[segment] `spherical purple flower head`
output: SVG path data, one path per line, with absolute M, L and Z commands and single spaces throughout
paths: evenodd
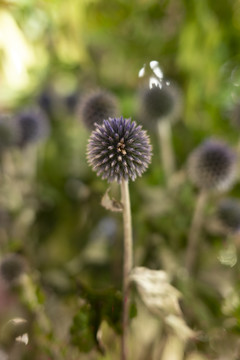
M 148 136 L 141 126 L 137 126 L 135 122 L 131 122 L 131 120 L 122 118 L 116 118 L 104 120 L 102 125 L 96 124 L 96 128 L 92 133 L 90 137 L 87 149 L 87 154 L 88 162 L 102 179 L 107 179 L 109 183 L 115 181 L 119 182 L 123 179 L 128 180 L 130 179 L 134 181 L 138 175 L 139 177 L 147 168 L 151 160 L 152 150 Z
M 181 111 L 181 94 L 179 89 L 175 84 L 162 82 L 158 85 L 153 85 L 151 89 L 147 87 L 143 89 L 140 95 L 140 99 L 141 117 L 150 121 L 150 122 L 154 122 L 158 120 L 169 118 L 170 119 L 176 119 L 179 115 Z
M 100 90 L 86 96 L 80 103 L 79 108 L 80 117 L 83 121 L 85 125 L 89 130 L 93 130 L 95 128 L 94 123 L 101 124 L 104 119 L 112 118 L 117 116 L 118 112 L 118 106 L 116 98 L 110 93 L 102 90 Z
M 188 171 L 190 179 L 195 185 L 202 189 L 207 190 L 226 190 L 231 187 L 235 179 L 236 175 L 236 155 L 232 149 L 225 143 L 221 141 L 215 140 L 207 140 L 192 152 L 188 161 Z
M 25 263 L 23 258 L 20 254 L 10 253 L 3 257 L 3 258 L 0 263 L 0 273 L 5 281 L 9 283 L 11 283 L 17 280 L 21 276 L 25 269 Z
M 217 214 L 218 218 L 221 222 L 223 226 L 224 226 L 228 229 L 234 232 L 236 232 L 240 230 L 240 203 L 237 199 L 231 198 L 224 198 L 220 203 L 218 207 Z
M 17 142 L 19 146 L 23 147 L 30 143 L 36 142 L 43 139 L 47 137 L 49 133 L 49 123 L 47 118 L 45 114 L 40 109 L 36 108 L 28 109 L 16 115 L 15 119 L 18 129 L 18 140 Z

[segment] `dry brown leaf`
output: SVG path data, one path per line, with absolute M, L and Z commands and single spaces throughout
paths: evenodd
M 184 319 L 179 304 L 179 300 L 181 297 L 181 293 L 174 287 L 170 283 L 169 277 L 165 271 L 159 270 L 153 270 L 143 267 L 136 267 L 131 271 L 130 279 L 136 284 L 137 290 L 143 302 L 150 312 L 156 315 L 165 322 L 178 337 L 184 340 L 195 337 L 196 333 L 191 329 L 189 328 Z
M 123 204 L 119 201 L 113 198 L 110 198 L 109 194 L 110 188 L 108 188 L 103 196 L 101 200 L 101 205 L 107 209 L 108 210 L 115 212 L 122 212 L 123 208 Z

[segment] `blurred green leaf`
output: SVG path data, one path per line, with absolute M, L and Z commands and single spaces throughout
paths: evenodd
M 78 313 L 74 316 L 72 325 L 70 331 L 71 337 L 71 341 L 73 345 L 77 346 L 80 351 L 84 352 L 88 352 L 92 350 L 96 344 L 96 342 L 93 329 L 94 326 L 93 321 L 93 313 L 90 305 L 89 304 L 85 304 L 79 309 Z

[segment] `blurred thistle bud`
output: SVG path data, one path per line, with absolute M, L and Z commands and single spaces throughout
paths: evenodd
M 22 256 L 18 254 L 12 253 L 6 255 L 1 259 L 0 264 L 0 273 L 2 277 L 6 282 L 10 284 L 14 283 L 18 280 L 25 270 L 25 262 Z
M 75 111 L 79 102 L 80 95 L 78 91 L 74 91 L 68 94 L 64 97 L 64 101 L 66 108 L 66 110 L 69 112 L 67 113 L 73 114 Z
M 55 105 L 56 101 L 56 94 L 50 88 L 46 88 L 39 94 L 37 98 L 37 102 L 41 109 L 49 116 L 51 116 L 54 110 Z
M 17 114 L 15 118 L 17 129 L 18 127 L 18 138 L 17 143 L 20 147 L 24 147 L 30 143 L 34 143 L 47 137 L 49 133 L 49 123 L 45 113 L 40 110 L 42 109 L 36 108 L 29 108 Z
M 233 184 L 235 180 L 236 176 L 237 166 L 236 155 L 232 149 L 225 143 L 218 140 L 214 140 L 210 139 L 205 141 L 193 151 L 189 158 L 188 163 L 188 171 L 190 180 L 198 187 L 204 190 L 221 190 L 223 191 L 229 189 Z
M 116 118 L 104 120 L 102 125 L 96 124 L 96 128 L 92 133 L 88 142 L 87 153 L 88 162 L 102 179 L 107 179 L 108 182 L 118 181 L 119 182 L 123 179 L 127 180 L 130 179 L 134 181 L 138 175 L 139 177 L 147 168 L 151 160 L 152 150 L 148 136 L 141 126 L 137 126 L 135 122 L 131 122 L 131 120 L 122 118 Z
M 87 96 L 81 100 L 79 107 L 79 114 L 85 125 L 89 130 L 93 130 L 95 128 L 94 123 L 102 124 L 103 120 L 107 120 L 108 118 L 112 118 L 118 115 L 118 106 L 116 98 L 110 92 L 99 90 Z
M 227 228 L 227 229 L 231 231 L 236 232 L 240 230 L 240 202 L 237 200 L 233 198 L 224 198 L 219 204 L 217 211 L 217 216 L 223 226 Z
M 140 115 L 144 122 L 148 121 L 153 122 L 166 119 L 172 121 L 176 120 L 179 116 L 181 112 L 182 104 L 182 98 L 180 90 L 176 85 L 167 81 L 168 82 L 160 82 L 157 84 L 152 84 L 152 87 L 146 87 L 141 91 L 140 96 Z

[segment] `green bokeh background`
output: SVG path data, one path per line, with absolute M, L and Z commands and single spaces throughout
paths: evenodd
M 180 119 L 173 127 L 173 143 L 178 171 L 184 168 L 189 153 L 205 138 L 214 137 L 225 139 L 234 148 L 239 142 L 239 130 L 231 125 L 231 113 L 239 99 L 240 85 L 240 0 L 130 0 L 70 0 L 22 1 L 0 1 L 0 112 L 12 114 L 31 105 L 45 104 L 51 126 L 51 133 L 46 141 L 31 145 L 23 150 L 11 149 L 3 157 L 0 194 L 1 256 L 9 252 L 20 252 L 26 259 L 36 286 L 32 291 L 42 293 L 44 306 L 53 328 L 46 334 L 42 325 L 33 329 L 34 347 L 30 355 L 23 351 L 22 359 L 46 359 L 46 353 L 57 359 L 84 359 L 70 343 L 69 327 L 81 300 L 87 301 L 93 309 L 99 305 L 98 301 L 88 299 L 112 298 L 104 293 L 111 290 L 119 296 L 121 281 L 122 218 L 120 213 L 112 213 L 101 207 L 101 198 L 109 185 L 96 176 L 87 165 L 85 153 L 89 131 L 85 129 L 74 106 L 69 105 L 69 97 L 81 102 L 82 97 L 93 89 L 102 88 L 113 92 L 118 99 L 122 116 L 138 119 L 137 95 L 142 84 L 137 74 L 143 65 L 155 60 L 159 62 L 165 78 L 175 81 L 182 91 L 183 109 Z M 192 283 L 184 278 L 184 259 L 188 232 L 198 191 L 186 180 L 170 193 L 166 187 L 155 132 L 148 130 L 153 146 L 153 159 L 146 174 L 130 186 L 132 206 L 135 264 L 155 269 L 163 269 L 170 274 L 172 282 L 183 294 L 183 309 L 186 322 L 202 334 L 200 340 L 186 345 L 184 359 L 190 359 L 189 354 L 194 351 L 200 359 L 220 359 L 222 354 L 229 360 L 239 358 L 240 303 L 239 290 L 239 261 L 232 267 L 219 262 L 219 252 L 228 251 L 233 240 L 211 228 L 220 195 L 213 196 L 208 204 L 198 261 L 199 274 Z M 112 344 L 120 341 L 107 327 L 107 355 L 103 356 L 93 349 L 85 359 L 117 359 L 118 350 Z M 31 311 L 28 301 L 22 301 L 24 316 L 36 315 L 38 310 Z M 229 195 L 239 197 L 240 189 L 238 181 Z M 120 197 L 118 186 L 113 184 L 110 191 L 116 198 Z M 94 324 L 107 319 L 109 315 L 107 309 Z M 79 281 L 86 291 L 77 291 L 75 284 Z M 92 349 L 92 332 L 86 347 Z M 1 315 L 1 324 L 10 319 Z M 148 360 L 155 359 L 150 349 Z M 60 326 L 56 322 L 60 313 L 61 317 Z M 90 321 L 86 312 L 85 324 Z M 14 354 L 14 345 L 8 350 Z M 64 349 L 60 355 L 61 342 Z M 118 327 L 117 319 L 113 329 Z

